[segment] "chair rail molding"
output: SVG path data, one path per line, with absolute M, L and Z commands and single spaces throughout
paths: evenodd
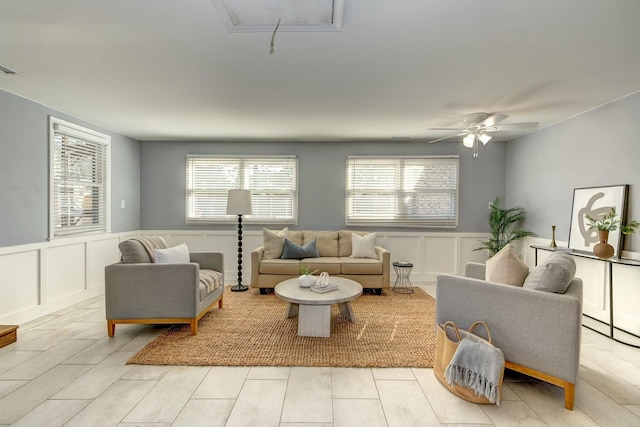
M 191 251 L 217 250 L 225 253 L 225 271 L 229 272 L 237 270 L 237 232 L 232 230 L 136 230 L 131 232 L 101 234 L 78 237 L 70 237 L 46 242 L 0 248 L 0 324 L 22 324 L 104 293 L 104 267 L 121 259 L 117 243 L 130 238 L 145 235 L 162 235 L 171 247 L 185 242 Z M 422 282 L 435 283 L 437 275 L 442 273 L 463 274 L 465 263 L 470 261 L 481 262 L 486 261 L 486 252 L 473 250 L 480 246 L 479 241 L 487 238 L 487 233 L 423 232 L 402 232 L 377 232 L 377 243 L 391 251 L 391 262 L 406 261 L 414 265 L 410 277 L 411 282 Z M 263 243 L 262 231 L 244 231 L 243 236 L 244 278 L 251 278 L 250 252 Z M 395 272 L 391 271 L 391 282 L 395 282 Z M 230 284 L 235 278 L 228 276 L 226 280 Z

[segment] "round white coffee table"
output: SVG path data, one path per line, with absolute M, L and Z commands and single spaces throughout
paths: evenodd
M 323 293 L 318 293 L 308 288 L 299 287 L 297 278 L 286 280 L 275 286 L 275 295 L 289 303 L 287 314 L 288 318 L 298 315 L 298 336 L 330 337 L 331 311 L 331 304 L 338 304 L 339 312 L 351 322 L 356 320 L 350 302 L 362 294 L 362 286 L 353 280 L 336 277 L 330 277 L 329 282 L 338 285 L 338 289 Z

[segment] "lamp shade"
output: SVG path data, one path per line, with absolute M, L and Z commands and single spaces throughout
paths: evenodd
M 252 213 L 251 198 L 251 190 L 229 190 L 228 194 L 227 203 L 227 215 L 249 215 Z
M 474 145 L 475 140 L 476 136 L 473 134 L 469 134 L 463 138 L 463 146 L 468 148 L 472 148 Z
M 487 133 L 483 133 L 478 136 L 479 140 L 484 144 L 482 145 L 486 145 L 492 138 L 491 136 L 486 134 Z

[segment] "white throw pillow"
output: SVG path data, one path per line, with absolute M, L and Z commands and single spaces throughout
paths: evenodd
M 164 263 L 168 264 L 185 263 L 189 263 L 190 261 L 189 249 L 185 243 L 183 243 L 177 246 L 165 249 L 154 249 L 155 263 Z
M 279 231 L 274 231 L 264 228 L 263 229 L 263 259 L 278 259 L 281 257 L 283 250 L 285 238 L 287 238 L 289 233 L 288 226 Z
M 375 249 L 376 239 L 376 233 L 371 233 L 364 236 L 361 236 L 356 233 L 352 233 L 352 253 L 351 257 L 356 258 L 369 258 L 378 259 Z
M 510 243 L 486 261 L 486 265 L 485 280 L 500 283 L 517 286 L 522 286 L 529 272 L 528 266 L 521 261 L 515 253 Z

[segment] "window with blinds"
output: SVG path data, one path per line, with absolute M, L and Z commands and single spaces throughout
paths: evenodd
M 349 157 L 347 161 L 346 225 L 376 225 L 433 227 L 452 228 L 457 226 L 458 216 L 458 171 L 459 161 L 456 155 L 446 157 Z
M 110 136 L 94 131 L 54 117 L 50 117 L 50 238 L 110 231 L 109 210 L 109 189 L 108 180 L 110 145 Z
M 228 190 L 235 189 L 251 190 L 252 204 L 252 215 L 243 215 L 243 221 L 258 223 L 282 223 L 293 224 L 297 223 L 297 160 L 294 156 L 280 157 L 215 157 L 188 155 L 186 165 L 186 223 L 237 222 L 235 215 L 226 215 L 227 196 Z

